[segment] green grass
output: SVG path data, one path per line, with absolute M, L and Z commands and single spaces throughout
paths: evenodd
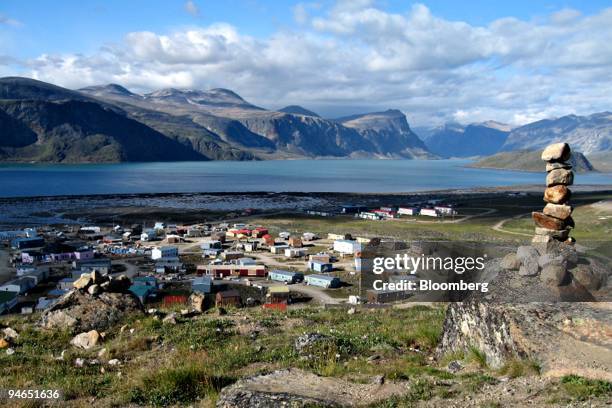
M 565 391 L 574 399 L 581 401 L 589 400 L 590 399 L 604 396 L 609 398 L 612 397 L 612 383 L 602 380 L 593 380 L 574 375 L 570 375 L 562 378 L 561 383 Z

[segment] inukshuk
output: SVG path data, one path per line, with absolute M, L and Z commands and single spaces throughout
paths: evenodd
M 542 212 L 533 212 L 532 217 L 536 225 L 533 243 L 545 243 L 555 240 L 570 243 L 575 241 L 569 237 L 570 230 L 575 226 L 571 214 L 573 209 L 569 204 L 571 193 L 568 187 L 573 184 L 573 176 L 572 166 L 569 162 L 572 154 L 568 143 L 557 143 L 546 146 L 540 158 L 546 162 L 546 169 L 547 173 L 546 182 L 547 187 L 544 194 L 544 201 L 547 203 Z

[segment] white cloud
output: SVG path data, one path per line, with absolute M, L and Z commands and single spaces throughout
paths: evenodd
M 192 0 L 188 0 L 187 2 L 186 0 L 184 7 L 187 12 L 193 16 L 199 16 L 200 12 L 199 8 L 196 3 Z
M 5 25 L 15 27 L 19 27 L 23 25 L 20 21 L 10 18 L 6 15 L 0 14 L 0 25 Z
M 610 109 L 612 81 L 612 49 L 609 44 L 612 33 L 612 7 L 589 16 L 565 9 L 536 20 L 522 20 L 511 17 L 496 20 L 483 27 L 437 17 L 424 5 L 415 5 L 403 13 L 391 13 L 377 7 L 370 1 L 344 1 L 325 11 L 317 3 L 304 3 L 294 8 L 294 17 L 301 25 L 293 30 L 283 29 L 265 38 L 252 37 L 225 23 L 183 29 L 168 33 L 130 32 L 121 44 L 103 47 L 96 54 L 43 55 L 24 64 L 24 73 L 52 82 L 72 87 L 111 82 L 118 82 L 137 91 L 147 91 L 163 87 L 224 87 L 232 89 L 256 104 L 273 107 L 297 103 L 322 112 L 336 112 L 338 106 L 360 110 L 398 108 L 407 113 L 410 120 L 417 123 L 448 120 L 477 121 L 492 119 L 518 124 L 534 119 L 571 113 L 587 113 Z

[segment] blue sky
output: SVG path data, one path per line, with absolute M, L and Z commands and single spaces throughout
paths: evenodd
M 103 82 L 118 82 L 141 93 L 165 86 L 188 87 L 228 87 L 262 106 L 277 108 L 284 104 L 303 104 L 328 116 L 372 109 L 400 108 L 419 124 L 456 120 L 465 122 L 492 119 L 515 123 L 569 113 L 586 113 L 609 108 L 611 54 L 608 42 L 612 39 L 610 1 L 429 1 L 417 2 L 392 0 L 318 1 L 265 1 L 261 0 L 185 1 L 140 0 L 120 1 L 29 1 L 3 0 L 0 4 L 0 75 L 30 76 L 72 88 Z

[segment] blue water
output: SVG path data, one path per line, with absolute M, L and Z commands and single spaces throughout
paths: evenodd
M 258 191 L 281 192 L 358 192 L 362 193 L 403 192 L 481 187 L 508 186 L 522 184 L 544 184 L 545 173 L 522 172 L 467 168 L 469 160 L 453 159 L 449 160 L 305 160 L 238 162 L 219 161 L 209 162 L 138 163 L 69 165 L 0 165 L 0 197 L 135 193 L 214 192 L 241 192 Z M 575 184 L 612 184 L 611 174 L 590 173 L 576 175 Z

